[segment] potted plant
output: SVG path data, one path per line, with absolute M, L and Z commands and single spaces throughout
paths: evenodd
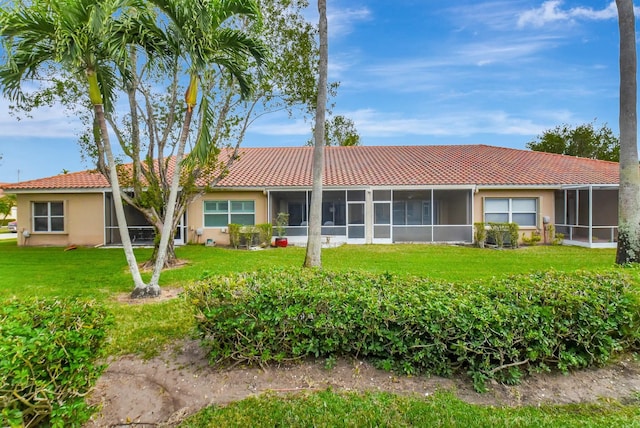
M 288 239 L 285 237 L 286 233 L 286 227 L 289 221 L 289 214 L 284 212 L 279 212 L 276 217 L 275 223 L 277 236 L 275 239 L 275 247 L 287 247 L 288 243 Z

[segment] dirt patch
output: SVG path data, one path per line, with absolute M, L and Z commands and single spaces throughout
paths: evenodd
M 131 293 L 120 293 L 115 296 L 115 299 L 118 303 L 135 305 L 140 304 L 148 304 L 157 303 L 172 299 L 177 297 L 183 292 L 183 288 L 171 288 L 163 287 L 159 296 L 151 298 L 136 298 L 138 299 L 131 298 Z
M 640 390 L 640 364 L 629 357 L 603 369 L 579 371 L 570 375 L 542 374 L 525 379 L 519 386 L 506 386 L 494 382 L 487 393 L 477 394 L 467 378 L 415 377 L 400 376 L 376 369 L 366 362 L 355 360 L 338 360 L 334 368 L 326 369 L 323 361 L 312 361 L 263 369 L 236 367 L 232 369 L 218 369 L 208 366 L 206 354 L 197 341 L 186 341 L 148 361 L 129 356 L 113 360 L 97 384 L 89 400 L 101 406 L 101 410 L 85 427 L 156 426 L 173 426 L 185 417 L 208 405 L 228 403 L 267 392 L 285 393 L 320 390 L 330 387 L 337 391 L 386 391 L 394 393 L 428 396 L 438 390 L 452 390 L 464 401 L 475 404 L 503 406 L 536 405 L 547 403 L 561 404 L 591 402 L 606 398 L 624 401 L 635 398 Z

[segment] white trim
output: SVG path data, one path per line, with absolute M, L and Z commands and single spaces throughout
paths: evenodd
M 557 190 L 562 189 L 562 184 L 554 185 L 525 185 L 515 184 L 513 185 L 476 185 L 478 191 L 487 190 Z
M 598 190 L 611 190 L 619 188 L 619 184 L 580 184 L 580 185 L 577 184 L 573 185 L 563 185 L 560 190 L 585 190 L 589 188 L 594 188 Z
M 604 249 L 617 248 L 617 242 L 595 243 L 594 242 L 590 243 L 585 241 L 581 241 L 564 239 L 562 245 L 571 246 L 576 246 L 586 248 Z

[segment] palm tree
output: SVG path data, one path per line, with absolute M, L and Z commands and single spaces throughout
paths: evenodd
M 317 103 L 314 133 L 313 166 L 313 181 L 309 220 L 309 233 L 304 263 L 304 267 L 321 267 L 321 232 L 322 210 L 322 188 L 324 161 L 325 129 L 325 121 L 327 97 L 328 63 L 328 32 L 326 6 L 326 0 L 318 0 L 320 52 Z
M 112 110 L 119 73 L 123 79 L 128 79 L 128 47 L 133 43 L 132 36 L 135 35 L 138 45 L 148 41 L 153 48 L 162 51 L 161 44 L 153 45 L 153 32 L 144 27 L 145 19 L 139 19 L 139 11 L 145 10 L 145 5 L 137 0 L 34 0 L 26 4 L 18 2 L 13 9 L 3 9 L 0 16 L 1 23 L 0 32 L 8 61 L 0 66 L 0 85 L 7 96 L 18 103 L 25 95 L 22 86 L 24 81 L 38 78 L 50 71 L 49 67 L 71 73 L 80 81 L 84 81 L 88 97 L 93 109 L 100 137 L 97 142 L 106 156 L 119 230 L 127 261 L 136 287 L 144 285 L 139 271 L 129 236 L 122 200 L 116 165 L 111 146 L 105 114 Z
M 32 78 L 51 64 L 72 73 L 79 78 L 86 79 L 88 95 L 94 110 L 97 133 L 96 143 L 98 152 L 104 154 L 106 168 L 102 168 L 101 155 L 98 164 L 111 183 L 117 220 L 126 256 L 134 281 L 133 297 L 157 296 L 160 292 L 158 283 L 170 237 L 175 227 L 175 209 L 180 177 L 180 167 L 197 98 L 198 73 L 208 71 L 214 63 L 227 71 L 245 96 L 250 92 L 251 83 L 244 71 L 250 66 L 249 56 L 259 65 L 266 54 L 261 44 L 234 29 L 221 27 L 222 23 L 235 16 L 241 16 L 247 19 L 257 19 L 261 15 L 254 0 L 230 0 L 222 2 L 175 0 L 160 0 L 148 2 L 141 0 L 37 0 L 26 7 L 17 7 L 10 11 L 2 11 L 2 29 L 0 33 L 9 56 L 7 63 L 0 67 L 0 82 L 6 94 L 18 102 L 24 96 L 21 86 L 23 80 Z M 141 47 L 149 58 L 160 57 L 168 64 L 185 61 L 191 74 L 190 83 L 185 99 L 188 106 L 180 136 L 170 191 L 166 203 L 158 257 L 150 283 L 146 285 L 141 277 L 128 233 L 117 169 L 112 150 L 105 115 L 111 113 L 119 76 L 130 98 L 135 90 L 136 50 Z M 202 102 L 200 118 L 203 125 L 192 158 L 195 162 L 207 162 L 212 151 L 210 133 L 206 130 L 211 114 L 206 102 Z M 137 136 L 134 129 L 131 138 L 135 140 Z
M 187 106 L 179 139 L 174 168 L 156 260 L 151 280 L 145 289 L 134 289 L 133 296 L 136 297 L 147 294 L 155 294 L 169 244 L 176 226 L 175 210 L 181 175 L 180 171 L 194 110 L 198 97 L 198 84 L 200 75 L 211 72 L 216 65 L 229 74 L 239 87 L 241 96 L 248 96 L 253 91 L 248 71 L 252 59 L 259 68 L 266 55 L 265 47 L 256 39 L 239 30 L 222 25 L 232 18 L 241 18 L 245 20 L 259 20 L 261 15 L 258 4 L 251 0 L 230 0 L 223 2 L 213 2 L 198 0 L 150 0 L 164 14 L 171 24 L 166 34 L 178 61 L 182 60 L 186 63 L 190 74 L 190 83 L 184 98 Z M 200 113 L 200 131 L 189 161 L 193 163 L 206 164 L 210 159 L 216 147 L 209 128 L 213 125 L 213 113 L 209 108 L 208 99 L 205 94 L 202 98 Z
M 619 115 L 620 137 L 620 159 L 619 166 L 620 170 L 619 207 L 619 227 L 616 263 L 621 264 L 640 262 L 640 172 L 638 166 L 637 127 L 637 71 L 636 40 L 634 6 L 632 0 L 616 0 L 619 20 L 620 44 L 620 111 Z

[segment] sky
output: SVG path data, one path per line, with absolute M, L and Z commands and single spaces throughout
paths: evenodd
M 619 74 L 617 13 L 614 0 L 491 0 L 328 0 L 329 54 L 329 80 L 340 82 L 334 112 L 353 119 L 363 145 L 425 145 L 482 144 L 523 149 L 545 131 L 564 124 L 575 126 L 595 121 L 597 128 L 606 124 L 618 135 Z M 32 112 L 30 117 L 17 117 L 9 113 L 9 102 L 0 96 L 0 182 L 13 182 L 52 176 L 65 171 L 79 171 L 93 167 L 82 159 L 77 142 L 79 124 L 60 109 L 45 109 Z M 269 115 L 255 122 L 249 130 L 243 147 L 303 146 L 311 137 L 310 125 L 297 118 Z M 308 19 L 315 20 L 317 15 L 311 9 Z

